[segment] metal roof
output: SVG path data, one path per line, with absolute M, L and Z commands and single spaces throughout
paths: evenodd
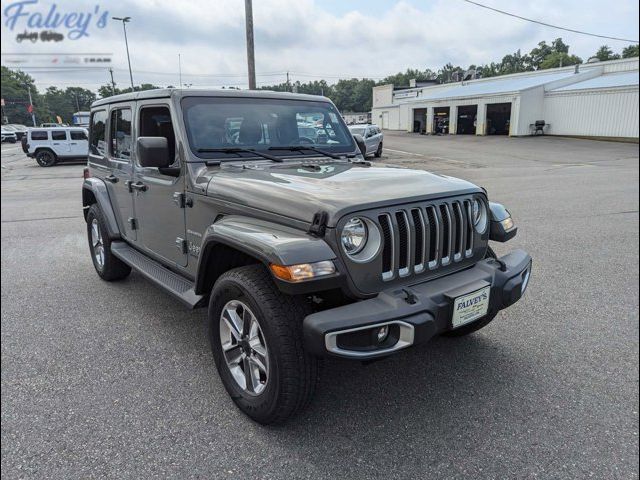
M 423 89 L 423 93 L 420 99 L 425 100 L 445 99 L 459 97 L 472 97 L 493 94 L 502 94 L 520 91 L 535 87 L 544 85 L 551 82 L 568 78 L 576 74 L 572 71 L 564 71 L 545 74 L 541 74 L 538 72 L 529 76 L 521 76 L 509 78 L 500 78 L 498 77 L 494 80 L 484 80 L 462 84 L 457 84 L 448 89 L 430 92 L 428 88 Z
M 249 90 L 227 89 L 192 89 L 163 88 L 158 89 L 139 91 L 121 94 L 100 99 L 92 103 L 92 107 L 114 103 L 147 99 L 159 98 L 201 96 L 219 97 L 270 98 L 313 101 L 324 101 L 331 102 L 328 98 L 322 96 L 284 92 L 278 92 L 266 90 Z
M 631 72 L 625 72 L 606 74 L 552 90 L 553 92 L 562 91 L 594 89 L 600 89 L 621 87 L 638 86 L 639 84 L 639 76 L 638 71 L 633 71 Z

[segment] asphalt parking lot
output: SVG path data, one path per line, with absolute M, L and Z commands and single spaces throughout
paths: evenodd
M 469 179 L 487 188 L 491 198 L 508 206 L 521 230 L 509 244 L 495 246 L 499 254 L 516 247 L 528 250 L 534 259 L 534 274 L 526 296 L 482 331 L 461 340 L 441 338 L 383 361 L 367 365 L 334 360 L 326 362 L 319 390 L 310 408 L 283 426 L 266 428 L 251 422 L 234 407 L 215 372 L 205 333 L 205 311 L 190 312 L 135 273 L 123 282 L 108 284 L 97 278 L 89 257 L 81 208 L 82 164 L 68 164 L 45 169 L 23 156 L 18 145 L 2 145 L 1 213 L 2 229 L 1 292 L 2 478 L 392 478 L 638 478 L 638 145 L 562 138 L 524 138 L 428 137 L 405 134 L 386 134 L 384 161 Z

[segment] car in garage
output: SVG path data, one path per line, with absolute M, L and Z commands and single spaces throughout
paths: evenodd
M 53 127 L 51 128 L 35 128 L 29 129 L 27 135 L 23 137 L 21 142 L 23 150 L 28 157 L 35 159 L 40 166 L 45 167 L 50 167 L 61 161 L 72 160 L 86 159 L 88 154 L 88 132 L 85 128 L 71 127 Z
M 383 358 L 440 335 L 460 337 L 485 327 L 504 309 L 519 301 L 529 284 L 532 259 L 521 249 L 497 258 L 488 241 L 505 242 L 516 236 L 517 228 L 505 207 L 489 200 L 485 189 L 466 181 L 419 170 L 372 164 L 362 157 L 359 134 L 351 135 L 333 102 L 320 96 L 261 91 L 161 89 L 123 94 L 94 101 L 91 110 L 89 155 L 82 186 L 82 198 L 90 258 L 99 277 L 106 281 L 122 280 L 135 270 L 189 308 L 208 308 L 209 341 L 220 378 L 236 405 L 251 418 L 265 424 L 282 422 L 309 403 L 317 384 L 321 359 L 328 356 L 361 361 Z M 327 143 L 315 144 L 297 118 L 318 117 Z M 135 321 L 147 298 L 132 301 L 129 321 Z M 121 289 L 112 289 L 113 301 L 122 301 Z M 235 133 L 227 136 L 224 128 L 233 120 Z M 367 125 L 363 129 L 377 135 L 378 127 Z
M 364 156 L 373 155 L 377 158 L 381 157 L 383 148 L 383 134 L 381 129 L 377 125 L 369 124 L 359 124 L 348 126 L 350 132 L 354 135 L 360 135 L 364 141 L 365 151 L 361 152 Z

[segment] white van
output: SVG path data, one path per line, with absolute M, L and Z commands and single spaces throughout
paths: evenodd
M 88 132 L 86 129 L 77 127 L 56 127 L 54 128 L 31 128 L 26 136 L 22 137 L 22 148 L 28 157 L 35 158 L 39 165 L 43 167 L 47 167 L 55 165 L 59 160 L 84 159 L 88 158 Z

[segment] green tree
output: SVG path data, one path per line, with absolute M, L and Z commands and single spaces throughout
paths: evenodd
M 31 115 L 27 110 L 29 103 L 29 88 L 31 91 L 37 122 L 46 115 L 43 102 L 39 95 L 33 78 L 20 70 L 14 71 L 2 65 L 1 70 L 1 96 L 5 101 L 5 105 L 2 110 L 5 118 L 10 123 L 18 123 L 30 126 L 32 125 Z
M 408 86 L 411 79 L 414 79 L 419 82 L 433 80 L 437 78 L 437 74 L 429 69 L 422 70 L 409 68 L 404 73 L 400 72 L 394 75 L 391 75 L 383 79 L 381 83 L 386 84 L 391 83 L 398 86 Z
M 631 58 L 640 56 L 640 49 L 638 44 L 634 45 L 630 45 L 622 50 L 622 58 Z
M 567 53 L 561 52 L 553 52 L 544 59 L 541 63 L 539 67 L 541 69 L 546 69 L 574 65 L 583 63 L 582 59 L 575 55 L 571 55 Z
M 69 87 L 63 91 L 55 87 L 48 87 L 43 96 L 43 108 L 45 108 L 49 119 L 55 121 L 58 116 L 66 123 L 71 123 L 73 115 L 76 111 L 85 111 L 89 110 L 92 102 L 96 100 L 96 95 L 89 90 L 79 87 Z
M 533 70 L 532 66 L 531 57 L 528 55 L 522 55 L 519 49 L 515 53 L 504 56 L 500 64 L 499 73 L 502 75 L 517 73 Z
M 619 54 L 614 54 L 612 49 L 606 45 L 602 45 L 595 54 L 594 56 L 598 58 L 601 61 L 613 60 L 621 58 Z

